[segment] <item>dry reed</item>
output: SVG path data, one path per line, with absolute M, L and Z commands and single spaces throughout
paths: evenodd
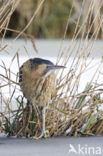
M 86 22 L 91 19 L 91 10 L 93 6 L 92 1 L 88 9 L 88 12 L 84 19 L 84 21 L 78 30 L 80 19 L 82 14 L 82 7 L 81 9 L 78 20 L 76 23 L 75 30 L 74 34 L 66 52 L 66 54 L 63 50 L 63 45 L 66 35 L 67 29 L 69 24 L 67 23 L 62 42 L 60 48 L 57 60 L 57 63 L 61 64 L 66 66 L 69 61 L 72 54 L 77 44 L 75 41 L 80 33 L 82 32 L 82 37 L 79 44 L 77 51 L 74 56 L 72 62 L 68 68 L 68 71 L 65 75 L 64 70 L 60 73 L 58 73 L 59 78 L 56 83 L 56 91 L 52 98 L 52 101 L 46 113 L 46 128 L 49 130 L 50 136 L 67 135 L 78 136 L 99 135 L 103 134 L 103 112 L 100 108 L 103 102 L 102 95 L 103 90 L 102 88 L 102 84 L 98 84 L 98 79 L 101 73 L 96 71 L 100 71 L 103 64 L 103 59 L 99 62 L 95 72 L 93 76 L 90 81 L 82 92 L 78 91 L 79 87 L 81 84 L 80 80 L 83 73 L 88 70 L 89 66 L 93 60 L 96 56 L 93 57 L 88 63 L 88 59 L 92 52 L 91 51 L 95 40 L 88 41 L 88 37 L 93 25 L 95 22 L 98 15 L 99 11 L 92 22 L 86 34 L 83 30 Z M 13 58 L 11 64 L 9 68 L 6 67 L 5 62 L 2 61 L 2 63 L 0 66 L 5 72 L 5 74 L 0 73 L 0 105 L 3 106 L 3 111 L 0 110 L 0 132 L 4 131 L 10 136 L 23 136 L 28 137 L 37 136 L 40 134 L 42 122 L 41 119 L 41 110 L 37 108 L 32 107 L 27 103 L 20 90 L 18 82 L 18 75 L 11 70 L 12 63 L 16 58 L 19 69 L 19 53 L 17 52 Z M 17 33 L 17 37 L 13 40 L 15 40 L 21 35 L 23 35 L 24 31 L 35 17 L 39 10 L 40 6 L 39 6 L 28 24 L 21 32 L 15 31 Z M 95 30 L 94 34 L 91 35 L 91 40 L 94 36 L 96 41 L 100 29 L 102 24 L 102 21 Z M 2 91 L 4 87 L 7 87 L 8 85 L 10 95 L 8 99 L 6 98 Z M 19 93 L 15 100 L 15 105 L 16 105 L 14 109 L 12 109 L 12 103 L 17 92 Z M 8 30 L 7 26 L 8 24 L 8 20 L 6 21 L 7 17 L 5 20 L 7 25 L 3 24 L 3 29 Z M 14 43 L 12 42 L 4 47 L 1 46 L 2 50 L 7 50 L 5 49 L 10 45 Z M 37 50 L 33 39 L 31 36 L 31 40 L 33 43 L 34 49 Z M 11 8 L 15 8 L 16 0 L 14 4 Z M 11 9 L 10 14 L 11 15 L 14 9 Z M 40 5 L 44 5 L 42 0 Z M 85 4 L 83 0 L 82 6 L 83 8 L 84 4 Z M 94 79 L 97 75 L 97 78 L 94 82 Z M 70 15 L 71 13 L 73 8 L 71 8 Z M 85 39 L 82 44 L 82 41 L 85 37 Z M 5 34 L 4 32 L 3 39 L 4 39 Z M 8 14 L 8 19 L 10 17 Z M 68 17 L 69 22 L 70 17 Z M 81 45 L 83 46 L 81 50 Z M 11 88 L 13 89 L 11 92 Z

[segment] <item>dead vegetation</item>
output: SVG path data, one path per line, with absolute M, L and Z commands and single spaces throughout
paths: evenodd
M 68 68 L 68 73 L 67 71 L 66 75 L 64 69 L 61 73 L 57 73 L 59 77 L 56 83 L 57 85 L 56 91 L 53 97 L 49 107 L 46 113 L 46 127 L 48 131 L 49 129 L 50 136 L 66 135 L 75 136 L 101 135 L 103 134 L 103 111 L 102 107 L 103 101 L 103 89 L 102 84 L 98 84 L 98 80 L 102 73 L 100 72 L 103 65 L 103 61 L 102 57 L 101 60 L 96 67 L 94 74 L 90 81 L 82 92 L 79 92 L 79 87 L 81 84 L 81 78 L 83 73 L 94 68 L 89 66 L 96 56 L 92 54 L 91 60 L 89 62 L 88 60 L 92 52 L 92 48 L 94 43 L 97 38 L 101 25 L 96 28 L 94 34 L 93 33 L 90 40 L 88 40 L 88 36 L 92 28 L 92 26 L 96 19 L 96 15 L 93 21 L 88 29 L 86 35 L 83 31 L 81 37 L 77 51 L 75 54 L 73 59 Z M 16 58 L 17 62 L 17 69 L 20 66 L 19 61 L 19 54 L 17 51 L 12 60 L 10 67 L 6 67 L 6 62 L 1 61 L 0 67 L 4 72 L 0 74 L 0 108 L 2 108 L 0 111 L 0 134 L 4 131 L 10 136 L 23 136 L 27 137 L 38 136 L 41 130 L 42 123 L 41 118 L 41 110 L 37 108 L 31 107 L 26 101 L 22 95 L 19 87 L 18 80 L 18 76 L 16 72 L 11 70 L 12 63 Z M 78 30 L 79 25 L 79 21 L 82 13 L 82 8 L 79 17 L 77 22 L 74 33 L 71 41 L 66 52 L 64 52 L 62 47 L 66 36 L 67 30 L 69 26 L 69 21 L 67 23 L 63 38 L 58 55 L 57 64 L 61 64 L 67 66 L 67 65 L 74 50 L 77 45 L 76 41 L 74 46 L 73 42 L 77 39 L 79 33 L 83 30 L 86 22 L 91 18 L 90 14 L 91 16 L 92 1 L 89 7 L 88 12 L 82 24 Z M 24 32 L 38 13 L 39 10 L 44 1 L 42 0 L 40 4 L 34 13 L 29 22 L 21 32 L 15 30 L 17 37 L 12 41 L 8 44 L 3 47 L 1 46 L 1 52 L 2 52 L 23 34 L 26 36 Z M 0 8 L 2 11 L 4 8 L 4 6 L 12 4 L 13 9 L 9 10 L 8 19 L 6 18 L 1 26 L 1 29 L 5 30 L 2 39 L 4 39 L 5 33 L 8 29 L 7 27 L 9 20 L 10 16 L 15 8 L 17 1 L 12 1 L 10 0 Z M 3 94 L 3 88 L 8 87 L 9 92 L 9 96 L 7 99 L 5 94 Z M 34 50 L 36 47 L 33 38 L 29 36 L 34 44 Z M 11 108 L 13 103 L 15 103 L 15 108 Z M 71 13 L 73 8 L 71 8 L 70 15 Z M 84 37 L 86 40 L 82 41 Z M 8 31 L 14 31 L 13 29 Z M 19 92 L 19 95 L 15 97 Z M 100 12 L 98 10 L 97 14 Z M 82 44 L 82 49 L 80 48 Z M 94 80 L 95 76 L 97 78 Z

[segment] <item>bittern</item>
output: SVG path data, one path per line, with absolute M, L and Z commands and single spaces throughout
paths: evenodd
M 39 107 L 40 105 L 43 109 L 42 110 L 42 132 L 39 138 L 43 137 L 47 137 L 47 132 L 45 128 L 45 114 L 47 106 L 48 106 L 55 89 L 55 74 L 54 72 L 55 70 L 65 68 L 64 66 L 54 65 L 51 61 L 39 58 L 28 59 L 20 68 L 19 71 L 19 83 L 24 96 L 31 104 L 35 106 L 35 105 Z

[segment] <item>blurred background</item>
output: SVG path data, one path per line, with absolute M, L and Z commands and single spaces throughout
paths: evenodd
M 64 32 L 67 24 L 69 25 L 66 32 L 66 38 L 72 38 L 74 34 L 76 28 L 77 26 L 77 31 L 79 30 L 82 24 L 83 24 L 83 26 L 79 32 L 76 38 L 80 38 L 84 32 L 84 37 L 86 36 L 89 29 L 90 27 L 90 30 L 88 34 L 88 38 L 94 37 L 98 38 L 102 38 L 103 36 L 103 32 L 102 30 L 103 26 L 102 22 L 103 18 L 103 5 L 102 7 L 103 0 L 45 0 L 43 4 L 40 8 L 36 16 L 32 21 L 29 27 L 26 29 L 25 33 L 33 35 L 36 38 L 59 38 L 63 37 Z M 36 9 L 39 5 L 41 1 L 42 0 L 21 0 L 19 4 L 11 16 L 10 21 L 8 27 L 9 29 L 18 30 L 20 31 L 28 24 Z M 6 37 L 15 37 L 17 34 L 13 31 L 7 31 L 6 33 Z M 95 34 L 97 27 L 100 27 L 98 34 L 99 35 Z M 2 2 L 6 0 L 1 0 L 0 3 L 2 6 Z

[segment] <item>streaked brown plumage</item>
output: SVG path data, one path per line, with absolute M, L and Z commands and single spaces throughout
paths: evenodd
M 51 62 L 50 61 L 38 58 L 33 58 L 35 59 L 30 59 L 23 64 L 20 68 L 19 73 L 19 81 L 21 89 L 24 95 L 27 99 L 28 101 L 34 105 L 39 106 L 37 107 L 42 106 L 43 108 L 43 113 L 42 111 L 43 117 L 43 126 L 42 135 L 40 137 L 44 136 L 45 137 L 46 137 L 45 124 L 45 109 L 46 107 L 49 103 L 54 92 L 55 88 L 55 75 L 54 70 L 62 68 L 64 68 L 64 66 L 59 66 L 55 65 Z

